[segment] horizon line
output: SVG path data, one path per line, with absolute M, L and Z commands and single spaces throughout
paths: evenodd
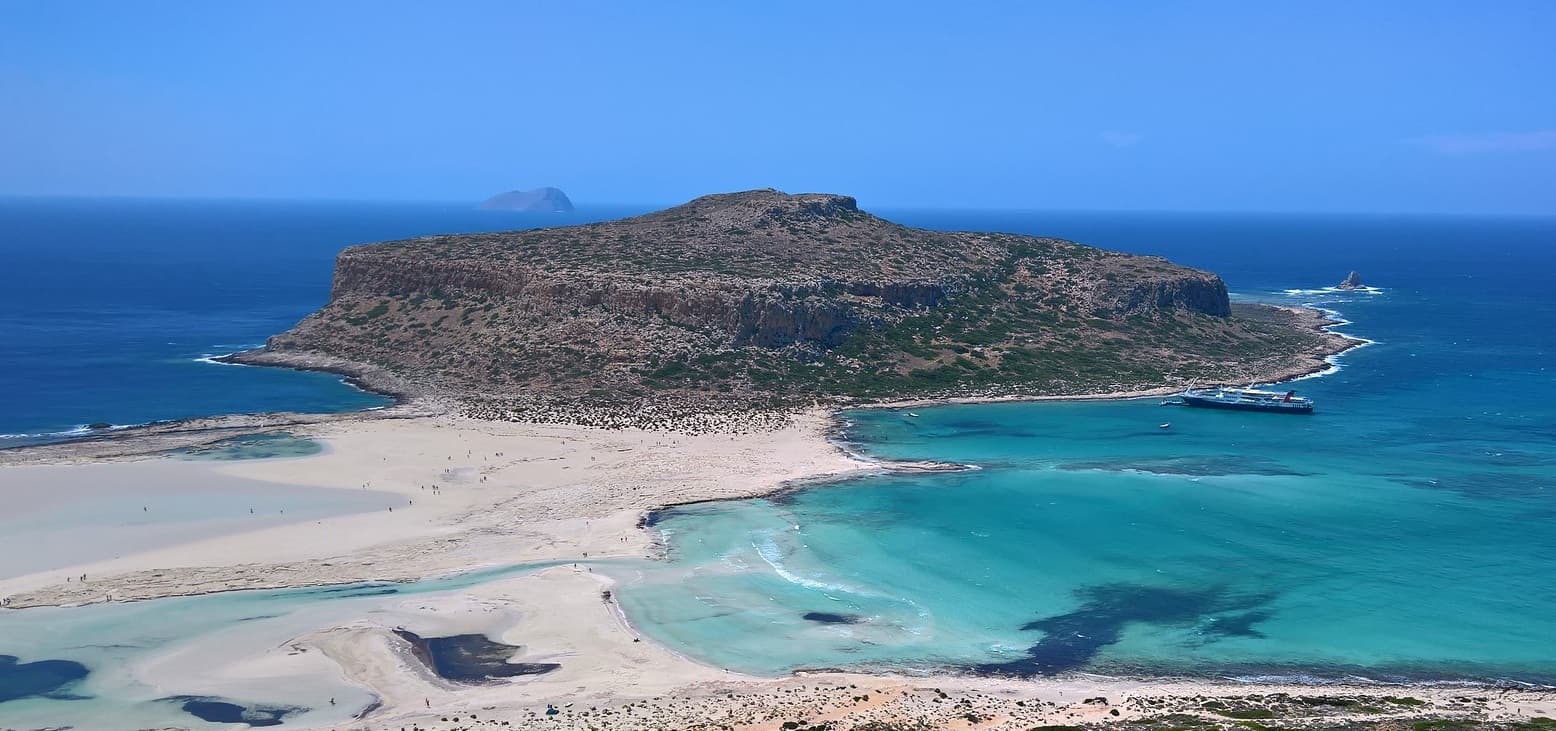
M 924 211 L 966 213 L 1103 214 L 1295 216 L 1437 217 L 1470 218 L 1524 218 L 1543 219 L 1556 218 L 1556 212 L 1524 212 L 1373 210 L 1241 209 L 1192 208 L 1063 208 L 889 204 L 874 205 L 861 202 L 860 209 L 867 211 Z M 573 215 L 565 213 L 490 210 L 478 208 L 481 200 L 457 198 L 379 198 L 191 195 L 50 193 L 46 194 L 0 193 L 0 201 L 112 201 L 160 203 L 196 202 L 217 203 L 253 203 L 418 205 L 467 206 L 470 210 L 493 214 Z M 640 209 L 646 213 L 682 205 L 701 196 L 674 202 L 591 201 L 581 204 L 574 201 L 574 209 Z M 752 188 L 736 191 L 721 191 L 702 195 L 711 195 L 773 189 L 769 188 Z M 802 193 L 851 194 L 823 191 L 797 191 Z

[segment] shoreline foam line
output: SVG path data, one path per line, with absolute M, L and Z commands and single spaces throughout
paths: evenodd
M 195 362 L 225 366 L 235 366 L 244 367 L 248 364 L 227 361 L 223 359 L 235 354 L 235 352 L 202 355 L 192 359 Z
M 1346 366 L 1340 360 L 1342 356 L 1369 346 L 1379 344 L 1380 341 L 1344 332 L 1336 329 L 1354 324 L 1338 310 L 1313 303 L 1305 303 L 1301 305 L 1321 312 L 1334 322 L 1323 327 L 1324 331 L 1334 333 L 1356 344 L 1341 352 L 1325 356 L 1323 360 L 1329 366 L 1324 369 L 1276 383 L 1290 383 L 1298 381 L 1319 378 L 1337 373 Z

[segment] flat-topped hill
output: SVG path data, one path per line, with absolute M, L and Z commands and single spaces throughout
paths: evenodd
M 456 398 L 472 413 L 539 419 L 559 408 L 649 406 L 665 410 L 785 406 L 814 402 L 923 396 L 1073 394 L 1300 372 L 1342 344 L 1282 309 L 1235 312 L 1219 277 L 1157 258 L 1104 251 L 1062 240 L 1005 234 L 930 231 L 901 226 L 862 211 L 851 197 L 761 190 L 708 196 L 656 213 L 604 223 L 501 233 L 437 236 L 348 248 L 339 255 L 330 303 L 269 343 L 252 361 L 302 361 L 317 353 L 387 370 L 417 390 Z
M 520 190 L 510 191 L 493 196 L 482 202 L 481 208 L 489 210 L 504 210 L 509 211 L 567 213 L 574 210 L 573 204 L 562 190 L 552 187 L 544 187 L 531 190 Z

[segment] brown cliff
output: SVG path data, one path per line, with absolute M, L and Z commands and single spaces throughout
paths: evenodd
M 266 345 L 269 360 L 319 353 L 381 368 L 426 391 L 454 397 L 478 413 L 500 413 L 540 402 L 774 406 L 808 402 L 932 395 L 1073 393 L 1220 379 L 1339 349 L 1334 337 L 1286 322 L 1270 310 L 1253 317 L 1235 315 L 1220 277 L 1155 258 L 1108 252 L 1057 239 L 990 233 L 938 232 L 903 227 L 861 211 L 850 196 L 762 191 L 707 196 L 668 210 L 607 223 L 492 234 L 439 236 L 349 248 L 339 256 L 330 303 Z

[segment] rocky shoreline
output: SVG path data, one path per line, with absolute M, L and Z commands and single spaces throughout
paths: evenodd
M 211 360 L 228 364 L 284 368 L 292 370 L 328 373 L 342 376 L 347 384 L 362 390 L 383 395 L 394 399 L 396 405 L 406 404 L 424 395 L 423 391 L 400 377 L 380 367 L 319 353 L 260 348 L 216 357 Z
M 937 405 L 1040 401 L 1131 399 L 1175 394 L 1191 384 L 1141 385 L 1107 391 L 1053 394 L 951 393 L 937 397 L 867 400 L 827 399 L 804 405 L 776 405 L 767 409 L 700 399 L 653 403 L 638 401 L 610 407 L 566 402 L 563 398 L 531 395 L 473 401 L 409 381 L 381 367 L 314 352 L 260 348 L 215 358 L 224 363 L 330 373 L 342 376 L 356 387 L 393 398 L 393 406 L 363 411 L 321 414 L 286 412 L 229 415 L 176 420 L 90 433 L 62 441 L 0 448 L 0 465 L 130 458 L 203 445 L 238 436 L 298 426 L 369 419 L 392 419 L 454 414 L 487 421 L 585 426 L 606 429 L 632 429 L 687 434 L 741 434 L 779 430 L 791 423 L 793 415 L 817 407 L 835 412 L 858 408 L 919 408 Z M 1202 386 L 1277 383 L 1324 373 L 1334 367 L 1334 358 L 1372 342 L 1333 330 L 1346 323 L 1322 311 L 1304 307 L 1278 307 L 1294 316 L 1293 325 L 1326 335 L 1322 350 L 1289 354 L 1287 360 L 1237 383 L 1196 382 Z
M 259 349 L 224 357 L 229 362 L 327 372 L 349 377 L 360 387 L 407 402 L 435 402 L 467 417 L 486 420 L 542 424 L 566 424 L 611 429 L 629 428 L 688 433 L 743 433 L 781 428 L 788 423 L 788 415 L 809 409 L 896 408 L 1017 401 L 1096 400 L 1141 398 L 1173 394 L 1190 385 L 1212 386 L 1279 383 L 1326 372 L 1333 367 L 1332 359 L 1371 342 L 1333 330 L 1346 323 L 1320 310 L 1307 307 L 1260 305 L 1292 315 L 1291 327 L 1326 335 L 1319 350 L 1288 354 L 1287 360 L 1239 381 L 1125 385 L 1117 390 L 1042 394 L 948 391 L 945 395 L 906 399 L 817 398 L 814 403 L 778 405 L 765 409 L 749 408 L 745 402 L 720 404 L 719 400 L 684 398 L 667 402 L 636 401 L 611 407 L 568 402 L 565 398 L 527 393 L 468 402 L 454 393 L 439 393 L 432 387 L 416 387 L 383 368 L 314 352 Z

